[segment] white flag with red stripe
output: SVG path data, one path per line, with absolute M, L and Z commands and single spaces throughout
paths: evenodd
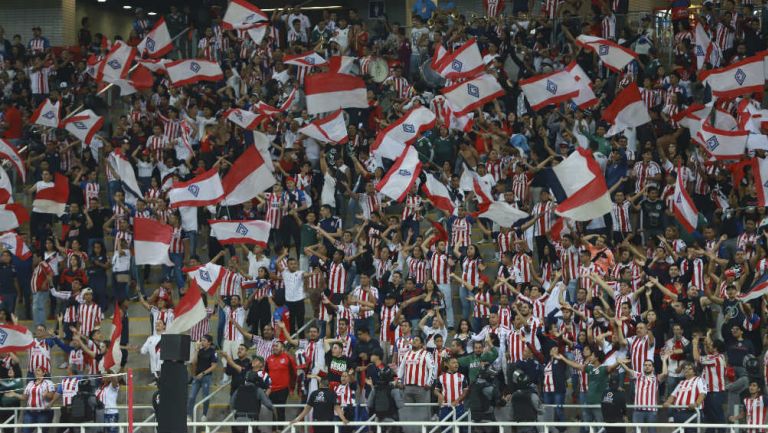
M 407 145 L 413 143 L 421 133 L 434 127 L 436 120 L 435 114 L 427 108 L 422 106 L 411 109 L 396 121 L 389 125 L 377 135 L 376 140 L 371 147 L 371 152 L 379 157 L 381 157 L 394 160 L 400 156 Z
M 754 179 L 756 194 L 758 201 L 758 206 L 763 207 L 768 205 L 768 158 L 753 158 L 752 171 Z
M 183 59 L 167 63 L 165 68 L 173 86 L 178 87 L 203 81 L 217 82 L 224 79 L 223 72 L 219 64 L 211 61 L 196 59 Z
M 560 103 L 579 96 L 580 88 L 578 84 L 569 71 L 564 70 L 554 72 L 545 74 L 537 75 L 533 77 L 519 80 L 520 87 L 533 110 L 538 110 L 549 105 L 556 105 Z
M 258 220 L 209 220 L 211 232 L 211 236 L 215 237 L 221 245 L 236 244 L 251 244 L 266 247 L 268 242 L 271 226 L 269 222 Z
M 447 187 L 430 173 L 425 171 L 426 178 L 426 182 L 421 185 L 421 189 L 425 194 L 426 198 L 430 200 L 435 207 L 444 211 L 451 216 L 454 212 L 455 208 Z
M 125 201 L 133 206 L 135 206 L 138 200 L 144 197 L 136 179 L 136 174 L 130 161 L 121 153 L 111 152 L 107 158 L 107 162 L 120 182 L 122 188 L 125 193 Z
M 352 76 L 348 74 L 325 73 L 309 74 L 305 79 L 305 90 L 307 110 L 310 115 L 335 111 L 340 108 L 368 108 L 367 92 L 365 84 L 361 78 Z
M 4 232 L 16 229 L 20 226 L 29 221 L 30 215 L 24 206 L 20 204 L 4 204 L 0 206 L 0 232 Z
M 224 195 L 221 204 L 226 206 L 237 205 L 253 199 L 257 195 L 271 187 L 276 183 L 276 179 L 257 148 L 253 145 L 248 147 L 232 165 L 227 173 L 222 180 L 222 184 Z
M 69 179 L 65 176 L 57 172 L 54 176 L 54 185 L 37 191 L 33 203 L 33 212 L 55 214 L 59 216 L 64 215 L 69 195 Z
M 324 143 L 345 144 L 348 140 L 348 135 L 347 128 L 342 110 L 339 110 L 334 113 L 326 117 L 317 119 L 300 129 L 298 132 L 319 142 Z
M 136 48 L 130 46 L 122 41 L 118 40 L 113 44 L 111 49 L 99 65 L 97 73 L 96 80 L 110 82 L 123 78 L 127 75 L 133 61 L 137 54 Z
M 182 297 L 174 308 L 174 319 L 170 325 L 166 328 L 165 334 L 183 334 L 199 323 L 207 317 L 207 312 L 202 299 L 201 289 L 197 286 L 196 280 L 192 280 L 186 292 Z
M 60 121 L 60 102 L 58 101 L 54 102 L 47 98 L 36 108 L 36 109 L 29 119 L 29 122 L 34 124 L 52 128 L 58 128 Z
M 218 172 L 218 167 L 215 167 L 199 175 L 188 181 L 184 182 L 174 183 L 168 193 L 168 196 L 171 208 L 177 208 L 183 206 L 199 207 L 204 206 L 213 205 L 221 201 L 224 195 L 224 190 L 221 178 Z
M 0 165 L 0 203 L 13 203 L 13 186 L 10 179 L 4 169 Z
M 678 166 L 676 183 L 673 195 L 673 211 L 677 219 L 683 227 L 689 234 L 695 231 L 698 221 L 698 211 L 693 201 L 686 190 L 684 180 L 679 166 Z
M 222 27 L 225 29 L 248 29 L 263 21 L 268 21 L 269 17 L 259 8 L 246 0 L 231 0 L 229 4 L 222 20 Z
M 108 348 L 106 352 L 99 363 L 99 371 L 103 374 L 110 373 L 117 373 L 121 370 L 122 352 L 120 343 L 122 331 L 122 311 L 116 303 L 112 320 L 112 330 L 110 336 L 110 340 Z
M 140 55 L 145 55 L 151 58 L 158 58 L 163 56 L 173 49 L 173 45 L 171 36 L 164 18 L 161 17 L 156 23 L 153 28 L 137 46 Z
M 473 214 L 477 217 L 490 219 L 502 227 L 511 227 L 520 220 L 529 217 L 529 214 L 520 210 L 516 207 L 508 203 L 500 201 L 492 201 L 492 202 L 481 204 L 478 209 L 479 210 Z
M 262 101 L 258 101 L 255 105 L 256 110 L 260 113 L 269 117 L 273 117 L 277 114 L 288 111 L 295 99 L 297 89 L 293 88 L 291 92 L 280 106 L 279 108 L 272 107 L 272 106 Z
M 310 67 L 324 65 L 328 62 L 321 56 L 313 51 L 309 51 L 304 53 L 295 55 L 289 56 L 284 57 L 283 62 L 285 64 L 300 66 Z
M 21 325 L 8 324 L 0 325 L 0 347 L 0 353 L 11 353 L 24 351 L 33 346 L 34 342 L 33 336 L 30 330 L 26 327 Z
M 709 121 L 704 121 L 701 126 L 697 135 L 699 143 L 710 156 L 719 159 L 740 159 L 744 155 L 747 143 L 749 132 L 744 130 L 728 131 L 715 128 Z
M 503 96 L 505 92 L 494 76 L 483 74 L 471 80 L 457 83 L 449 87 L 443 88 L 441 91 L 456 109 L 455 115 L 460 116 L 466 114 L 494 99 Z
M 356 57 L 346 56 L 333 56 L 328 59 L 329 72 L 347 74 L 351 74 L 355 63 Z
M 168 59 L 160 58 L 162 59 L 138 59 L 137 63 L 151 71 L 157 73 L 167 73 L 167 64 L 172 63 L 172 60 Z
M 484 62 L 475 38 L 471 38 L 461 46 L 451 53 L 447 54 L 441 54 L 437 64 L 433 65 L 433 69 L 444 78 L 453 80 L 475 76 L 484 70 L 485 66 Z
M 647 108 L 642 99 L 638 88 L 636 82 L 633 82 L 620 92 L 613 101 L 603 112 L 603 119 L 612 124 L 611 128 L 605 135 L 610 137 L 619 133 L 630 127 L 637 127 L 642 125 L 651 121 Z
M 224 267 L 214 263 L 210 262 L 203 265 L 191 268 L 184 268 L 183 271 L 188 274 L 191 279 L 198 285 L 198 287 L 206 292 L 210 295 L 214 295 L 224 276 Z
M 154 219 L 148 218 L 134 218 L 134 245 L 136 265 L 159 265 L 174 266 L 168 254 L 171 243 L 173 230 L 172 226 L 164 224 Z
M 600 59 L 607 67 L 615 72 L 618 72 L 625 68 L 631 61 L 637 58 L 637 54 L 633 51 L 607 39 L 582 34 L 577 37 L 576 43 L 580 46 L 592 51 L 596 53 Z
M 0 158 L 6 158 L 10 161 L 21 178 L 22 179 L 22 183 L 26 182 L 26 167 L 23 161 L 16 148 L 10 143 L 0 138 Z
M 734 98 L 738 96 L 762 91 L 766 80 L 764 68 L 764 55 L 758 54 L 725 67 L 702 71 L 699 76 L 700 81 L 706 84 L 711 88 L 713 96 L 719 98 Z
M 381 193 L 399 202 L 403 200 L 410 190 L 421 172 L 422 164 L 419 158 L 418 153 L 413 146 L 408 146 L 396 160 L 384 177 L 377 183 L 376 190 Z
M 704 70 L 704 64 L 707 62 L 714 66 L 719 66 L 719 48 L 711 40 L 704 27 L 701 22 L 698 22 L 695 29 L 695 44 L 694 48 L 697 61 L 697 70 Z
M 2 245 L 3 249 L 10 251 L 15 256 L 23 260 L 29 259 L 32 255 L 31 251 L 24 241 L 22 237 L 16 233 L 11 232 L 0 235 L 0 245 Z
M 250 111 L 237 108 L 233 108 L 228 110 L 224 113 L 224 117 L 231 122 L 244 129 L 251 130 L 255 130 L 262 121 L 266 119 L 266 115 L 260 115 Z
M 261 22 L 246 30 L 249 37 L 255 44 L 260 45 L 264 38 L 267 32 L 269 26 L 269 22 Z
M 592 83 L 588 75 L 584 71 L 578 63 L 574 59 L 566 68 L 566 69 L 576 82 L 579 90 L 579 94 L 571 99 L 580 109 L 585 109 L 594 106 L 598 101 L 598 100 L 592 88 Z
M 80 140 L 86 145 L 90 145 L 92 138 L 102 127 L 104 123 L 104 118 L 97 115 L 91 109 L 86 109 L 74 116 L 62 121 L 61 125 L 70 133 Z

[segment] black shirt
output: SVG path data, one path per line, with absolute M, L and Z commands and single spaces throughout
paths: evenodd
M 644 200 L 641 204 L 643 228 L 650 229 L 661 229 L 664 222 L 664 202 L 661 200 L 649 201 L 651 200 Z
M 14 283 L 16 276 L 16 271 L 15 267 L 11 264 L 0 263 L 0 292 L 7 293 L 16 293 L 16 287 Z
M 626 399 L 623 392 L 609 389 L 604 392 L 601 403 L 602 414 L 604 421 L 610 423 L 623 422 L 626 414 Z
M 313 408 L 313 417 L 314 421 L 333 421 L 335 416 L 334 412 L 334 408 L 336 404 L 337 398 L 336 394 L 327 388 L 322 388 L 312 392 L 307 399 L 307 404 Z
M 238 358 L 233 359 L 233 362 L 237 365 L 243 369 L 239 372 L 234 368 L 228 364 L 225 370 L 225 374 L 229 375 L 232 379 L 230 391 L 230 394 L 233 394 L 237 389 L 240 386 L 244 383 L 246 373 L 251 370 L 251 360 L 247 357 L 242 359 Z
M 199 374 L 210 368 L 214 364 L 217 362 L 216 348 L 210 347 L 206 349 L 200 348 L 197 355 L 197 361 L 196 366 L 195 375 Z

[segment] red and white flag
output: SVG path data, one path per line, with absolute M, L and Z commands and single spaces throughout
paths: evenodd
M 107 158 L 107 162 L 120 182 L 125 195 L 125 201 L 135 207 L 137 200 L 144 198 L 136 179 L 136 174 L 130 161 L 121 153 L 111 152 Z
M 34 342 L 32 333 L 27 327 L 20 325 L 8 324 L 0 325 L 0 337 L 0 353 L 11 353 L 24 351 L 33 346 Z
M 615 72 L 621 71 L 633 60 L 637 58 L 637 54 L 633 51 L 607 39 L 582 34 L 577 37 L 576 43 L 580 46 L 592 51 L 596 53 L 600 59 L 607 67 Z
M 447 99 L 456 109 L 455 115 L 460 116 L 466 114 L 494 99 L 504 95 L 504 90 L 493 75 L 483 74 L 471 80 L 457 83 L 441 90 Z
M 297 89 L 293 88 L 291 92 L 278 109 L 262 101 L 258 101 L 255 105 L 256 110 L 263 115 L 273 117 L 277 114 L 282 113 L 288 111 L 290 107 L 293 103 L 295 99 Z
M 110 83 L 116 80 L 126 77 L 133 61 L 137 54 L 136 48 L 130 46 L 122 41 L 118 40 L 113 44 L 111 49 L 99 65 L 96 78 L 97 81 L 105 81 Z
M 221 178 L 218 172 L 218 167 L 215 167 L 195 177 L 189 181 L 174 183 L 168 193 L 168 196 L 171 208 L 176 208 L 184 206 L 191 207 L 198 207 L 212 205 L 218 203 L 224 197 L 224 190 Z
M 174 319 L 170 325 L 166 328 L 165 334 L 183 334 L 199 323 L 207 317 L 207 312 L 202 299 L 201 290 L 193 279 L 186 292 L 182 297 L 174 308 Z
M 271 226 L 269 222 L 258 220 L 209 220 L 211 232 L 211 236 L 215 237 L 221 245 L 236 244 L 252 244 L 266 247 L 268 242 Z
M 33 212 L 53 214 L 60 216 L 64 214 L 69 194 L 69 179 L 65 176 L 57 172 L 54 176 L 54 185 L 37 191 L 33 203 Z
M 377 135 L 376 140 L 371 147 L 371 152 L 380 157 L 393 160 L 397 158 L 402 154 L 405 147 L 415 141 L 422 132 L 433 128 L 436 122 L 436 116 L 432 111 L 422 106 L 411 109 L 396 121 L 389 125 Z
M 479 176 L 476 172 L 472 171 L 472 190 L 474 193 L 479 205 L 487 204 L 492 202 L 492 193 L 490 185 L 483 183 L 479 182 Z
M 0 165 L 0 204 L 5 203 L 13 203 L 13 186 L 10 179 L 4 169 Z
M 747 143 L 749 132 L 744 130 L 730 131 L 718 129 L 711 125 L 710 121 L 704 121 L 698 132 L 698 141 L 709 155 L 718 159 L 740 159 L 744 155 Z
M 173 49 L 173 42 L 164 18 L 161 17 L 156 23 L 153 28 L 137 46 L 140 55 L 145 55 L 151 58 L 158 58 L 163 56 Z
M 261 22 L 246 30 L 249 37 L 255 44 L 260 45 L 264 38 L 267 32 L 269 26 L 269 22 Z
M 764 54 L 758 54 L 725 67 L 702 71 L 699 76 L 700 80 L 711 88 L 713 96 L 719 98 L 734 98 L 738 96 L 762 91 L 766 80 L 764 68 Z
M 4 234 L 0 235 L 0 245 L 5 249 L 11 252 L 15 256 L 23 260 L 27 260 L 32 256 L 32 252 L 26 244 L 21 236 L 13 232 L 9 232 Z
M 184 268 L 183 270 L 197 285 L 202 290 L 213 296 L 220 284 L 225 274 L 224 267 L 214 263 L 210 262 L 203 265 L 191 268 Z
M 221 26 L 225 29 L 247 29 L 252 27 L 263 21 L 268 21 L 269 17 L 260 9 L 246 0 L 231 0 L 224 15 Z
M 237 108 L 228 109 L 224 114 L 225 118 L 241 128 L 249 130 L 255 130 L 262 121 L 266 119 L 266 115 L 260 115 L 250 111 Z
M 579 96 L 580 88 L 577 82 L 571 74 L 565 70 L 539 75 L 529 78 L 519 80 L 519 84 L 532 109 L 536 111 L 544 107 L 551 105 L 556 105 L 560 103 Z
M 357 58 L 349 56 L 333 56 L 328 59 L 329 72 L 335 73 L 348 74 L 352 74 L 352 70 L 354 63 Z
M 642 99 L 638 88 L 636 82 L 632 83 L 616 95 L 614 100 L 603 112 L 602 118 L 613 125 L 605 135 L 609 137 L 617 134 L 628 128 L 640 126 L 651 121 L 647 108 Z
M 5 204 L 0 206 L 0 232 L 4 232 L 16 229 L 17 228 L 22 225 L 30 219 L 29 213 L 23 205 L 19 204 Z
M 227 173 L 221 181 L 224 193 L 224 197 L 221 203 L 226 206 L 237 205 L 253 199 L 257 195 L 273 186 L 276 182 L 276 179 L 257 148 L 252 145 L 247 147 L 243 153 L 232 165 Z
M 747 293 L 743 293 L 738 295 L 739 300 L 743 303 L 758 299 L 767 294 L 768 294 L 768 279 L 764 276 L 757 280 L 757 282 Z
M 136 265 L 159 265 L 174 266 L 168 255 L 173 233 L 173 228 L 154 219 L 138 217 L 134 219 L 134 244 Z
M 348 135 L 347 128 L 342 110 L 338 111 L 326 117 L 317 119 L 300 129 L 298 132 L 319 142 L 324 143 L 345 144 L 348 140 Z
M 419 158 L 418 153 L 413 146 L 408 146 L 396 160 L 384 177 L 377 183 L 376 190 L 381 193 L 399 202 L 405 198 L 421 172 L 422 164 Z
M 436 178 L 430 172 L 425 172 L 426 178 L 426 182 L 421 185 L 421 189 L 436 208 L 441 209 L 449 215 L 453 215 L 455 208 L 450 196 L 449 191 L 445 185 Z
M 574 60 L 565 68 L 571 76 L 576 82 L 579 90 L 579 94 L 571 99 L 580 109 L 585 109 L 594 106 L 598 101 L 598 100 L 592 88 L 592 83 L 588 75 L 584 71 L 578 63 Z
M 520 220 L 529 217 L 529 214 L 520 210 L 516 207 L 505 202 L 499 201 L 493 201 L 479 206 L 478 211 L 473 214 L 476 217 L 489 219 L 503 227 L 510 227 Z
M 444 60 L 449 54 L 448 52 L 442 44 L 440 44 L 435 48 L 435 52 L 430 66 L 435 71 L 439 69 L 442 64 Z
M 173 86 L 178 87 L 203 81 L 217 82 L 224 79 L 223 72 L 219 64 L 211 61 L 196 59 L 183 59 L 167 63 L 165 68 Z
M 684 181 L 680 167 L 678 165 L 677 176 L 673 198 L 673 211 L 677 219 L 683 227 L 689 234 L 695 231 L 698 221 L 698 211 L 693 201 L 686 190 Z
M 167 73 L 167 64 L 168 64 L 174 61 L 167 59 L 138 59 L 137 63 L 151 71 L 155 73 Z
M 120 97 L 131 95 L 141 90 L 146 90 L 151 88 L 154 83 L 154 78 L 151 71 L 147 68 L 141 65 L 140 65 L 132 71 L 126 79 L 120 79 L 113 82 L 120 88 Z
M 758 202 L 758 206 L 763 207 L 768 205 L 768 158 L 753 158 L 752 170 Z
M 58 101 L 54 102 L 47 98 L 35 109 L 29 120 L 30 123 L 52 128 L 58 128 L 60 121 L 60 102 Z
M 90 145 L 92 138 L 102 127 L 104 123 L 104 118 L 97 115 L 91 109 L 86 109 L 74 116 L 62 121 L 61 125 L 70 133 L 80 140 L 86 145 Z
M 484 62 L 475 38 L 471 38 L 465 43 L 450 54 L 442 55 L 437 65 L 433 65 L 433 69 L 444 78 L 452 80 L 471 77 L 476 75 L 483 71 L 485 67 Z
M 714 66 L 719 66 L 719 56 L 716 54 L 719 52 L 719 48 L 711 40 L 704 27 L 701 22 L 698 22 L 695 29 L 695 45 L 694 49 L 697 60 L 697 70 L 704 70 L 704 64 L 707 62 Z
M 305 89 L 307 110 L 310 115 L 335 111 L 340 108 L 368 108 L 367 92 L 365 84 L 361 78 L 351 76 L 347 74 L 325 73 L 309 74 L 305 79 Z
M 114 305 L 114 314 L 112 320 L 112 330 L 110 336 L 110 340 L 108 349 L 99 363 L 99 371 L 103 374 L 110 373 L 117 373 L 121 370 L 122 353 L 120 345 L 122 330 L 122 311 L 117 303 Z
M 309 51 L 304 53 L 295 55 L 289 56 L 284 57 L 283 62 L 285 64 L 300 66 L 310 67 L 323 65 L 327 63 L 325 59 L 314 51 Z
M 22 183 L 26 182 L 26 168 L 24 162 L 16 149 L 13 145 L 2 139 L 0 139 L 0 158 L 7 158 L 11 162 L 19 176 L 21 177 Z

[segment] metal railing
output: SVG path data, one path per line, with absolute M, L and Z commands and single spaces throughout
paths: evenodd
M 206 396 L 198 402 L 193 406 L 192 417 L 193 422 L 197 422 L 197 416 L 198 408 L 202 406 L 205 403 L 210 401 L 216 395 L 224 389 L 228 387 L 229 384 L 220 385 Z
M 317 319 L 313 318 L 312 318 L 299 328 L 295 333 L 291 335 L 291 339 L 297 339 L 301 332 L 302 332 L 308 328 L 310 326 L 315 323 Z

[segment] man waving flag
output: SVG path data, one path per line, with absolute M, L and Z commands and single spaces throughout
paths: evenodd
M 402 153 L 386 174 L 376 186 L 376 190 L 385 195 L 399 202 L 403 200 L 410 190 L 421 172 L 422 164 L 419 158 L 418 153 L 413 146 L 408 146 Z
M 678 221 L 689 234 L 695 231 L 698 221 L 698 211 L 693 201 L 686 190 L 685 185 L 680 166 L 678 166 L 676 183 L 673 195 L 673 211 Z

